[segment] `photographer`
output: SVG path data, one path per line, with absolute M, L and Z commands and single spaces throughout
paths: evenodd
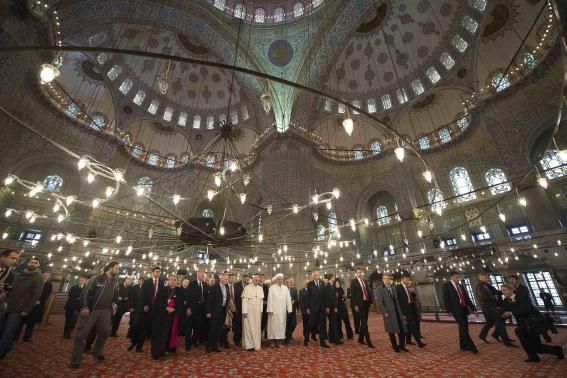
M 558 359 L 564 359 L 564 355 L 562 347 L 542 344 L 539 335 L 549 330 L 552 326 L 552 321 L 543 317 L 529 299 L 524 296 L 519 296 L 514 293 L 514 288 L 510 285 L 502 285 L 502 292 L 505 297 L 504 308 L 505 312 L 500 316 L 507 319 L 513 315 L 517 322 L 518 327 L 516 328 L 515 332 L 522 346 L 528 355 L 526 362 L 540 362 L 539 354 L 555 354 Z

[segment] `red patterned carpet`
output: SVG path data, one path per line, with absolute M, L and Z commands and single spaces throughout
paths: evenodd
M 526 356 L 521 348 L 506 348 L 501 344 L 494 342 L 489 345 L 476 341 L 480 326 L 472 324 L 471 333 L 480 351 L 479 355 L 458 351 L 457 325 L 450 323 L 422 323 L 422 331 L 426 339 L 427 347 L 421 350 L 414 346 L 409 346 L 411 353 L 397 354 L 391 350 L 387 336 L 384 332 L 380 315 L 372 314 L 370 320 L 371 337 L 377 349 L 372 350 L 353 341 L 347 341 L 341 346 L 323 349 L 313 342 L 306 348 L 301 342 L 301 325 L 296 330 L 294 344 L 277 350 L 267 347 L 256 353 L 251 353 L 233 348 L 218 354 L 206 354 L 203 347 L 187 352 L 182 350 L 159 361 L 153 361 L 149 354 L 149 345 L 145 346 L 146 352 L 142 354 L 127 351 L 128 342 L 124 336 L 128 324 L 122 323 L 119 338 L 110 338 L 104 349 L 105 361 L 97 364 L 90 354 L 85 354 L 80 370 L 68 369 L 72 340 L 62 339 L 62 316 L 52 316 L 48 328 L 36 330 L 32 343 L 18 342 L 10 355 L 0 362 L 0 377 L 46 377 L 91 376 L 110 377 L 125 376 L 242 377 L 276 375 L 284 377 L 382 377 L 393 376 L 450 377 L 468 376 L 483 377 L 509 376 L 518 377 L 567 377 L 567 360 L 560 361 L 553 356 L 542 356 L 542 362 L 538 364 L 524 363 Z M 552 335 L 554 344 L 567 344 L 567 330 L 561 329 L 559 335 Z M 513 328 L 509 327 L 509 332 L 513 336 Z

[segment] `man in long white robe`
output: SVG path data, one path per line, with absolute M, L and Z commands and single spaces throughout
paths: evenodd
M 244 336 L 243 341 L 243 348 L 249 351 L 260 350 L 261 346 L 261 336 L 262 332 L 261 327 L 261 323 L 263 307 L 263 302 L 264 294 L 263 289 L 259 284 L 259 276 L 255 274 L 251 283 L 246 286 L 242 294 L 242 311 Z
M 288 313 L 292 313 L 292 306 L 290 293 L 288 287 L 283 284 L 284 275 L 280 273 L 275 276 L 275 283 L 270 286 L 267 305 L 268 321 L 268 339 L 274 340 L 274 346 L 278 348 L 282 340 L 285 340 L 286 334 L 286 321 Z

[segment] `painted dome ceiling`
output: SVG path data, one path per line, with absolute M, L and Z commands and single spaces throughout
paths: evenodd
M 215 8 L 229 15 L 243 20 L 247 22 L 258 24 L 274 24 L 294 21 L 303 17 L 318 9 L 323 4 L 325 0 L 256 0 L 252 1 L 230 0 L 206 0 Z

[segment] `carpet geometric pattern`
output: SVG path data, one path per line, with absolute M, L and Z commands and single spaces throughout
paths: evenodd
M 105 360 L 101 363 L 96 363 L 90 354 L 84 354 L 80 370 L 72 370 L 68 368 L 73 340 L 62 339 L 63 315 L 52 315 L 48 326 L 44 328 L 39 327 L 35 330 L 32 342 L 17 342 L 11 354 L 0 362 L 0 377 L 121 377 L 132 376 L 155 377 L 170 376 L 193 377 L 261 377 L 268 376 L 289 377 L 458 377 L 466 376 L 483 377 L 567 377 L 567 360 L 557 360 L 555 356 L 541 354 L 542 362 L 538 364 L 530 364 L 523 362 L 527 357 L 521 348 L 507 348 L 495 341 L 485 344 L 477 338 L 480 325 L 471 325 L 471 335 L 479 350 L 477 355 L 459 351 L 457 327 L 455 323 L 422 323 L 422 330 L 427 346 L 423 349 L 409 345 L 410 353 L 394 353 L 391 349 L 387 335 L 384 331 L 381 316 L 373 313 L 369 321 L 371 338 L 377 349 L 370 349 L 352 340 L 345 340 L 345 344 L 327 349 L 320 348 L 317 343 L 311 342 L 308 347 L 303 347 L 300 316 L 292 345 L 275 349 L 266 346 L 256 353 L 247 352 L 233 346 L 228 352 L 206 354 L 203 347 L 194 348 L 188 353 L 181 347 L 176 354 L 157 361 L 152 360 L 149 354 L 149 343 L 145 344 L 143 353 L 127 352 L 129 342 L 125 337 L 128 317 L 121 324 L 118 338 L 109 338 L 103 350 Z M 567 343 L 567 329 L 560 329 L 558 335 L 552 335 L 553 343 L 564 347 Z M 509 334 L 515 339 L 514 327 L 508 327 Z

